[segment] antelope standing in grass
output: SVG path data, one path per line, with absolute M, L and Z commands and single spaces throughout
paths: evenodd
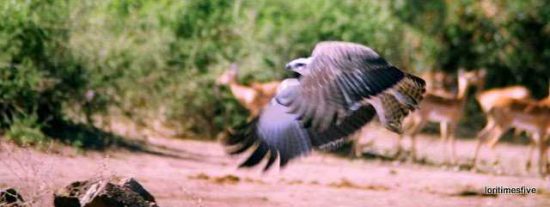
M 409 136 L 411 139 L 411 156 L 413 160 L 416 160 L 416 136 L 425 126 L 429 122 L 436 122 L 440 123 L 440 135 L 446 149 L 450 143 L 451 160 L 452 164 L 456 162 L 455 147 L 455 133 L 459 120 L 463 117 L 464 106 L 468 97 L 468 89 L 472 86 L 476 86 L 477 91 L 478 90 L 483 87 L 486 70 L 479 70 L 467 72 L 460 70 L 458 74 L 458 94 L 454 97 L 445 97 L 432 94 L 426 94 L 425 98 L 420 104 L 419 110 L 408 117 L 404 133 L 400 138 L 398 145 L 398 153 L 401 152 L 401 142 L 404 136 Z
M 237 82 L 238 71 L 238 67 L 236 64 L 232 64 L 230 68 L 223 73 L 216 81 L 216 85 L 225 85 L 229 86 L 230 91 L 240 104 L 250 112 L 249 117 L 250 118 L 258 116 L 261 110 L 271 99 L 275 94 L 280 81 L 275 81 L 264 83 L 253 83 L 249 86 L 243 85 Z
M 489 140 L 495 142 L 508 130 L 511 128 L 515 128 L 518 130 L 526 131 L 531 137 L 532 143 L 528 153 L 528 157 L 527 166 L 530 166 L 533 150 L 535 146 L 539 146 L 539 164 L 538 162 L 539 172 L 543 175 L 547 173 L 546 165 L 547 161 L 546 153 L 547 149 L 548 136 L 550 125 L 550 106 L 537 101 L 529 100 L 504 99 L 496 106 L 490 110 L 489 114 L 494 122 L 493 127 L 478 135 L 479 140 L 474 155 L 473 163 L 475 166 L 481 144 L 481 143 Z

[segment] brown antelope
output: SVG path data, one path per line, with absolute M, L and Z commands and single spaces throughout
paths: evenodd
M 216 85 L 225 85 L 229 86 L 230 91 L 240 104 L 247 109 L 250 113 L 249 118 L 255 117 L 259 114 L 261 110 L 271 99 L 275 94 L 279 81 L 274 81 L 266 83 L 252 83 L 251 86 L 246 86 L 241 84 L 237 82 L 238 71 L 238 67 L 236 64 L 232 64 L 229 70 L 226 70 L 216 81 Z
M 258 91 L 262 94 L 268 97 L 273 97 L 275 94 L 277 90 L 277 88 L 280 84 L 282 82 L 278 81 L 272 81 L 268 82 L 260 83 L 256 82 L 252 82 L 250 85 L 252 88 Z
M 550 86 L 549 84 L 548 93 L 547 97 L 541 100 L 540 103 L 540 104 L 550 106 Z
M 426 81 L 426 89 L 427 93 L 444 97 L 452 98 L 456 95 L 449 91 L 451 85 L 452 85 L 454 81 L 451 75 L 444 72 L 440 71 L 433 70 L 433 71 L 424 72 L 419 76 Z
M 402 151 L 400 143 L 404 136 L 410 136 L 411 140 L 411 155 L 413 160 L 416 160 L 416 136 L 424 127 L 429 122 L 436 122 L 440 123 L 440 134 L 445 147 L 450 144 L 451 150 L 451 162 L 455 164 L 455 148 L 454 143 L 455 133 L 459 120 L 463 117 L 464 106 L 468 97 L 468 89 L 472 86 L 476 86 L 477 91 L 478 90 L 483 87 L 486 70 L 480 70 L 467 72 L 460 70 L 458 74 L 458 94 L 454 97 L 445 97 L 432 94 L 426 94 L 417 111 L 407 118 L 407 126 L 404 131 L 404 133 L 400 138 L 398 145 L 398 152 Z
M 425 72 L 421 73 L 420 76 L 426 83 L 426 93 L 451 99 L 455 97 L 456 95 L 452 93 L 450 89 L 454 81 L 452 75 L 439 70 L 432 70 Z M 363 149 L 366 144 L 371 144 L 370 141 L 365 144 L 361 142 L 363 138 L 364 139 L 371 134 L 367 126 L 366 126 L 357 133 L 352 136 L 352 149 L 351 154 L 356 157 L 360 157 Z
M 546 98 L 543 99 L 538 101 L 536 106 L 550 108 L 550 85 L 548 89 L 548 93 L 549 92 Z M 533 143 L 529 146 L 531 147 L 529 153 L 529 159 L 526 166 L 528 170 L 531 165 L 532 156 L 532 152 L 536 144 L 537 143 Z M 544 138 L 549 139 L 550 133 L 550 124 L 548 124 L 547 127 L 546 136 L 548 136 Z M 532 110 L 532 106 L 527 109 L 528 111 Z M 548 140 L 547 141 L 548 143 Z
M 530 135 L 532 142 L 528 155 L 527 167 L 530 165 L 534 145 L 535 146 L 539 146 L 539 173 L 543 174 L 547 173 L 546 165 L 547 161 L 546 150 L 547 152 L 547 137 L 550 126 L 550 106 L 542 104 L 538 102 L 530 100 L 503 99 L 499 104 L 491 109 L 488 114 L 491 116 L 494 122 L 493 127 L 478 136 L 479 140 L 474 155 L 473 163 L 475 166 L 481 144 L 481 143 L 490 140 L 498 140 L 508 129 L 513 128 L 525 131 Z
M 526 87 L 522 86 L 508 86 L 510 87 L 498 88 L 489 90 L 481 92 L 476 95 L 476 99 L 480 105 L 482 110 L 486 116 L 487 120 L 486 126 L 478 133 L 478 137 L 486 133 L 494 126 L 495 122 L 493 118 L 490 114 L 491 109 L 499 106 L 501 107 L 508 103 L 510 99 L 528 100 L 531 99 L 531 93 Z M 493 140 L 487 140 L 489 145 L 492 149 L 498 140 L 498 139 Z M 514 138 L 518 138 L 521 131 L 516 129 L 514 132 Z
M 372 134 L 372 132 L 368 125 L 364 125 L 357 133 L 350 135 L 350 140 L 352 144 L 352 149 L 350 153 L 350 156 L 355 157 L 361 157 L 361 156 L 363 152 L 363 148 L 368 145 L 372 144 L 373 143 L 369 141 L 368 143 L 362 143 L 362 141 L 366 138 L 368 138 L 369 134 Z
M 510 117 L 500 115 L 495 117 L 494 113 L 490 113 L 493 108 L 497 107 L 502 108 L 509 107 L 508 105 L 512 103 L 514 99 L 518 100 L 531 101 L 530 105 L 526 110 L 533 107 L 537 105 L 550 106 L 550 95 L 544 99 L 540 100 L 537 104 L 532 98 L 529 90 L 523 86 L 509 86 L 511 87 L 500 88 L 488 90 L 480 93 L 476 98 L 480 104 L 483 111 L 486 115 L 487 119 L 487 125 L 478 133 L 477 137 L 478 141 L 475 150 L 473 161 L 473 165 L 475 166 L 481 146 L 485 143 L 491 148 L 493 148 L 499 140 L 501 136 L 501 133 L 505 133 L 504 128 L 513 128 L 514 132 L 514 138 L 518 138 L 520 133 L 522 132 L 522 128 L 513 126 L 511 120 L 500 120 L 495 118 L 508 118 Z M 529 169 L 532 158 L 532 153 L 536 143 L 531 141 L 528 157 L 527 167 Z M 493 129 L 497 123 L 500 129 Z

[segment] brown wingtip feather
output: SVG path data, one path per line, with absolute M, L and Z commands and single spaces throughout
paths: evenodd
M 426 90 L 425 89 L 425 81 L 422 79 L 413 75 L 409 74 L 407 74 L 401 81 L 397 83 L 394 87 L 397 91 L 410 97 L 418 103 L 421 101 Z
M 384 119 L 383 123 L 386 128 L 397 133 L 402 133 L 402 121 L 407 115 L 418 107 L 423 98 L 423 95 L 425 91 L 425 81 L 413 75 L 407 74 L 406 76 L 392 87 L 395 93 L 384 92 L 379 97 L 383 110 Z

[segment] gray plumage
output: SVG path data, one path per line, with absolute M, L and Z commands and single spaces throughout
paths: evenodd
M 294 60 L 287 64 L 287 69 L 292 70 L 300 75 L 299 79 L 286 79 L 280 86 L 277 94 L 271 102 L 262 112 L 258 118 L 232 133 L 224 143 L 229 146 L 229 152 L 233 154 L 242 153 L 251 147 L 255 147 L 254 151 L 242 165 L 248 167 L 256 165 L 267 156 L 266 170 L 275 163 L 277 156 L 282 167 L 291 159 L 308 153 L 314 148 L 323 148 L 330 146 L 358 130 L 367 123 L 377 114 L 384 127 L 396 132 L 400 132 L 402 119 L 418 106 L 424 92 L 424 81 L 417 77 L 403 72 L 390 64 L 371 49 L 359 44 L 343 42 L 322 42 L 316 45 L 311 57 Z

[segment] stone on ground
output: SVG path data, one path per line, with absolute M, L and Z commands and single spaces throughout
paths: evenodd
M 128 178 L 110 177 L 112 178 L 94 179 L 74 182 L 54 193 L 54 207 L 115 207 L 122 206 L 151 207 L 158 207 L 154 197 L 147 191 L 134 178 Z
M 0 206 L 3 207 L 21 207 L 26 206 L 25 203 L 24 199 L 22 197 L 15 189 L 11 188 L 7 188 L 5 189 L 0 189 Z

